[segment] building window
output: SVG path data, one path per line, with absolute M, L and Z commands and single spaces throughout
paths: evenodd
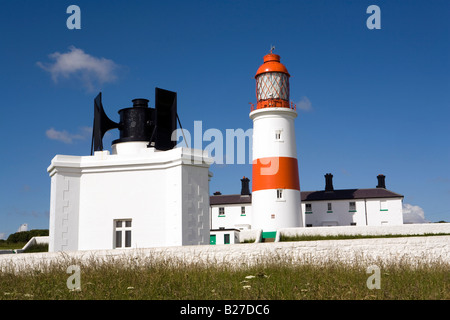
M 115 220 L 114 224 L 115 228 L 114 237 L 115 248 L 127 248 L 131 247 L 131 237 L 132 229 L 131 231 L 132 224 L 132 220 Z
M 306 203 L 305 206 L 305 214 L 312 214 L 312 204 L 310 203 Z
M 223 207 L 219 207 L 219 217 L 220 217 L 223 216 L 221 217 L 225 216 L 225 208 Z
M 332 213 L 333 212 L 332 209 L 332 203 L 327 203 L 327 213 Z
M 277 199 L 281 199 L 279 200 L 283 199 L 283 189 L 277 189 Z
M 358 211 L 356 209 L 356 202 L 349 202 L 349 212 L 354 212 Z
M 387 200 L 381 200 L 380 203 L 380 211 L 388 211 L 387 202 Z
M 230 244 L 230 234 L 224 234 L 224 244 Z
M 327 210 L 331 211 L 332 209 L 332 203 L 328 203 L 327 206 Z
M 245 216 L 246 214 L 245 208 L 243 205 L 241 208 L 241 216 Z

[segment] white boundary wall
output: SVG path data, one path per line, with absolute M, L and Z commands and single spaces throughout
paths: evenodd
M 0 272 L 20 272 L 24 270 L 37 269 L 45 270 L 49 265 L 56 265 L 66 267 L 73 264 L 85 265 L 91 262 L 110 262 L 135 265 L 153 263 L 159 260 L 187 263 L 201 263 L 223 265 L 230 267 L 238 267 L 252 265 L 260 265 L 267 262 L 286 261 L 293 263 L 316 263 L 331 261 L 341 261 L 345 263 L 379 264 L 386 263 L 408 263 L 412 265 L 419 263 L 439 262 L 450 263 L 450 236 L 422 236 L 420 237 L 386 238 L 362 239 L 309 241 L 265 243 L 233 244 L 224 246 L 204 245 L 140 249 L 102 250 L 63 252 L 17 254 L 13 255 L 0 255 Z
M 428 224 L 410 224 L 387 226 L 341 226 L 319 227 L 297 228 L 293 228 L 279 229 L 280 233 L 287 236 L 302 235 L 319 235 L 323 236 L 342 235 L 420 235 L 427 234 L 450 233 L 450 223 L 432 223 Z

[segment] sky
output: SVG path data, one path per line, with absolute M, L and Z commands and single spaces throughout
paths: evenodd
M 405 211 L 417 216 L 424 221 L 450 221 L 450 145 L 450 2 L 446 0 L 414 1 L 398 0 L 246 1 L 136 1 L 45 1 L 1 0 L 0 21 L 0 135 L 0 239 L 5 238 L 26 222 L 29 229 L 49 229 L 50 181 L 47 169 L 56 154 L 85 156 L 90 154 L 94 98 L 101 91 L 106 114 L 114 121 L 119 122 L 118 110 L 131 106 L 133 98 L 147 98 L 153 107 L 155 87 L 178 92 L 178 112 L 183 128 L 193 134 L 195 121 L 201 121 L 202 132 L 215 128 L 225 134 L 227 129 L 251 129 L 250 103 L 256 103 L 254 74 L 273 45 L 290 74 L 290 99 L 297 105 L 296 136 L 301 190 L 324 190 L 326 172 L 333 173 L 335 189 L 376 187 L 378 174 L 385 174 L 387 188 L 404 196 Z M 210 193 L 220 191 L 224 194 L 240 193 L 242 176 L 251 177 L 251 163 L 238 164 L 234 163 L 214 163 L 211 167 Z M 366 11 L 371 4 L 380 7 L 380 29 L 368 29 L 367 22 L 374 14 Z M 105 149 L 109 149 L 118 132 L 111 131 L 104 138 Z M 79 20 L 74 20 L 73 11 L 66 12 L 70 4 L 80 7 Z M 82 29 L 68 29 L 76 21 Z M 204 140 L 201 147 L 206 148 L 210 142 Z

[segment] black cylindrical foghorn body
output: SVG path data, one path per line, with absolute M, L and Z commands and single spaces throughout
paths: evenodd
M 148 99 L 133 99 L 133 108 L 125 108 L 118 111 L 120 118 L 119 128 L 120 134 L 120 138 L 114 141 L 113 144 L 117 143 L 135 141 L 150 141 L 155 126 L 154 121 L 154 109 L 148 107 Z

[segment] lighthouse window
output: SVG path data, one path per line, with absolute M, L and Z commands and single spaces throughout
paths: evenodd
M 278 141 L 282 141 L 282 130 L 275 130 L 275 140 Z
M 289 100 L 289 83 L 287 74 L 276 72 L 270 72 L 259 75 L 257 79 L 257 100 L 276 99 L 280 99 Z
M 277 199 L 283 199 L 283 189 L 277 189 Z
M 115 220 L 114 244 L 114 248 L 127 248 L 131 247 L 131 240 L 132 232 L 131 228 L 132 224 L 132 220 Z

